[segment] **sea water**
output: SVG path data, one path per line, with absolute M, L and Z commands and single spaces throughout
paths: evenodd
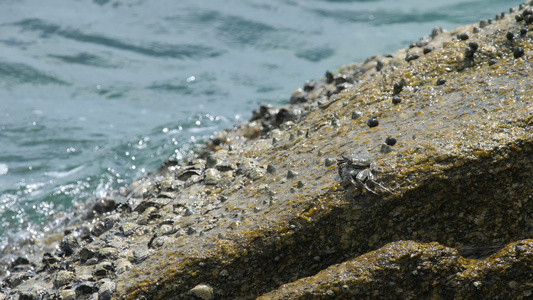
M 22 240 L 30 240 L 56 228 L 80 204 L 88 203 L 154 170 L 168 158 L 180 159 L 190 154 L 196 146 L 214 133 L 250 118 L 251 111 L 263 103 L 278 105 L 286 103 L 294 89 L 301 87 L 306 80 L 321 78 L 326 70 L 334 71 L 345 64 L 362 61 L 372 55 L 391 53 L 414 42 L 437 26 L 447 29 L 490 18 L 522 2 L 506 0 L 458 0 L 438 1 L 416 0 L 247 0 L 161 0 L 157 1 L 87 0 L 70 1 L 58 0 L 4 0 L 0 4 L 0 251 Z

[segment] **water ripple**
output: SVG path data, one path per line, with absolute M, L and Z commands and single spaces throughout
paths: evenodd
M 25 30 L 41 31 L 44 38 L 48 35 L 55 35 L 76 41 L 89 43 L 132 52 L 153 57 L 166 57 L 178 59 L 201 59 L 219 56 L 225 52 L 207 46 L 192 44 L 166 44 L 153 42 L 149 43 L 145 46 L 140 46 L 124 42 L 116 39 L 94 34 L 87 34 L 83 33 L 78 30 L 73 30 L 61 29 L 60 26 L 46 22 L 42 20 L 33 18 L 23 20 L 13 24 L 21 27 Z

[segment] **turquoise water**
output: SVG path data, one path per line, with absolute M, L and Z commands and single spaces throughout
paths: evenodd
M 444 1 L 346 0 L 272 1 L 190 0 L 130 1 L 96 0 L 63 1 L 17 0 L 0 3 L 0 162 L 0 248 L 54 229 L 79 204 L 87 203 L 155 169 L 168 157 L 181 158 L 190 154 L 194 147 L 216 132 L 248 119 L 260 103 L 285 104 L 292 92 L 307 80 L 321 78 L 326 70 L 334 71 L 344 64 L 362 61 L 373 54 L 387 54 L 414 42 L 438 25 L 447 29 L 489 18 L 522 2 L 505 0 L 454 0 Z

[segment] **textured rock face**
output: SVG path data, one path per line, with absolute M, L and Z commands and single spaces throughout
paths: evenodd
M 523 8 L 491 25 L 468 26 L 435 36 L 416 47 L 401 50 L 390 57 L 375 57 L 359 65 L 344 67 L 338 75 L 328 74 L 323 84 L 309 83 L 294 95 L 293 104 L 281 108 L 261 107 L 249 124 L 218 134 L 198 157 L 179 164 L 166 163 L 158 175 L 136 182 L 123 194 L 125 201 L 93 222 L 72 230 L 61 240 L 59 253 L 46 254 L 35 273 L 16 272 L 3 283 L 8 293 L 40 298 L 62 297 L 136 299 L 250 299 L 265 294 L 264 299 L 327 298 L 428 298 L 527 297 L 530 293 L 530 272 L 533 219 L 533 102 L 532 33 L 522 14 L 528 16 Z M 354 163 L 354 184 L 340 178 L 335 159 L 347 154 L 370 155 L 378 170 L 365 163 Z M 517 33 L 510 40 L 507 32 Z

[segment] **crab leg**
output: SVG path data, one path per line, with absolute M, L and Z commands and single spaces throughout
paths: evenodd
M 369 191 L 376 195 L 380 195 L 378 193 L 373 190 L 369 187 L 368 187 L 366 183 L 358 178 L 357 177 L 358 182 L 363 186 Z
M 372 181 L 373 184 L 388 192 L 392 194 L 393 192 L 389 189 L 384 186 L 378 182 L 371 178 L 368 180 Z

